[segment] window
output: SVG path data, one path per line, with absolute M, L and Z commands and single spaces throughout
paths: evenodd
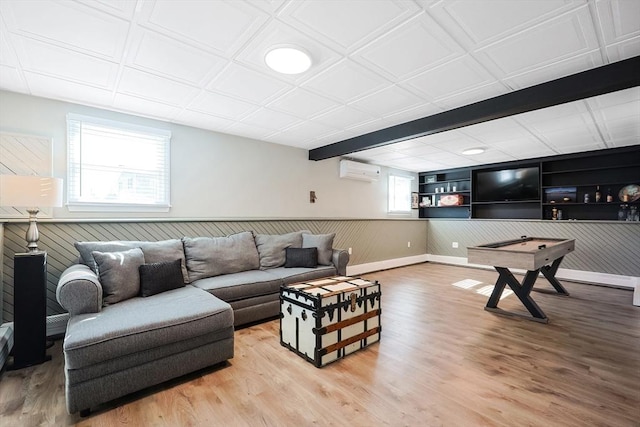
M 171 133 L 166 130 L 144 127 L 98 118 L 69 114 L 67 118 L 68 162 L 68 204 L 70 210 L 83 211 L 168 211 L 170 204 L 169 197 L 170 171 L 169 158 Z
M 389 213 L 411 213 L 411 184 L 412 178 L 410 177 L 394 175 L 389 175 Z

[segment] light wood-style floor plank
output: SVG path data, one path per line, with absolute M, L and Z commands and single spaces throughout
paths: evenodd
M 532 296 L 551 320 L 546 324 L 500 316 L 483 310 L 489 296 L 476 292 L 484 286 L 493 287 L 497 272 L 427 263 L 363 275 L 382 283 L 382 341 L 319 370 L 279 344 L 278 319 L 236 331 L 235 357 L 225 365 L 213 367 L 103 405 L 86 418 L 65 414 L 63 360 L 60 341 L 49 350 L 54 360 L 38 366 L 2 374 L 0 382 L 0 426 L 8 426 L 256 426 L 350 425 L 355 426 L 640 426 L 640 308 L 632 306 L 632 291 L 563 282 L 571 297 L 534 292 Z M 526 312 L 513 294 L 499 302 L 503 309 Z M 468 279 L 482 282 L 467 289 L 452 285 Z M 552 289 L 541 277 L 535 287 Z

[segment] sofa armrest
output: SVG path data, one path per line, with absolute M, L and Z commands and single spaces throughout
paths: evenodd
M 102 307 L 102 295 L 103 291 L 97 274 L 86 265 L 78 264 L 67 268 L 61 275 L 56 290 L 56 298 L 60 305 L 69 312 L 70 316 L 87 313 L 96 313 L 100 311 Z
M 348 251 L 343 249 L 333 249 L 332 254 L 332 261 L 337 270 L 337 274 L 342 276 L 346 276 L 346 268 L 350 257 Z

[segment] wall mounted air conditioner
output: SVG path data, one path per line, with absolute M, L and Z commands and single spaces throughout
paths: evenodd
M 370 182 L 376 181 L 379 179 L 381 172 L 380 166 L 346 160 L 340 160 L 340 178 L 352 179 Z

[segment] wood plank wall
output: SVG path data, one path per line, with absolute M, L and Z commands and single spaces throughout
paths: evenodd
M 561 267 L 566 269 L 626 276 L 640 277 L 640 222 L 617 222 L 557 221 L 481 220 L 429 220 L 427 224 L 429 235 L 427 253 L 435 255 L 459 257 L 467 257 L 466 247 L 518 238 L 523 235 L 534 237 L 565 238 L 572 238 L 576 240 L 575 251 L 564 259 Z M 452 242 L 458 242 L 458 249 L 452 247 Z
M 47 315 L 64 312 L 55 300 L 55 291 L 58 279 L 62 271 L 77 260 L 78 253 L 72 244 L 77 241 L 139 240 L 156 241 L 183 237 L 212 236 L 223 236 L 248 230 L 261 234 L 280 234 L 301 230 L 309 230 L 317 234 L 336 233 L 334 248 L 354 248 L 349 265 L 354 265 L 425 254 L 427 238 L 425 220 L 254 220 L 232 221 L 133 221 L 50 221 L 44 220 L 38 222 L 40 234 L 39 248 L 48 251 Z M 4 252 L 2 266 L 3 322 L 11 321 L 13 317 L 13 254 L 25 251 L 26 222 L 6 222 L 4 226 L 4 238 L 0 249 Z M 406 247 L 409 240 L 412 247 Z

